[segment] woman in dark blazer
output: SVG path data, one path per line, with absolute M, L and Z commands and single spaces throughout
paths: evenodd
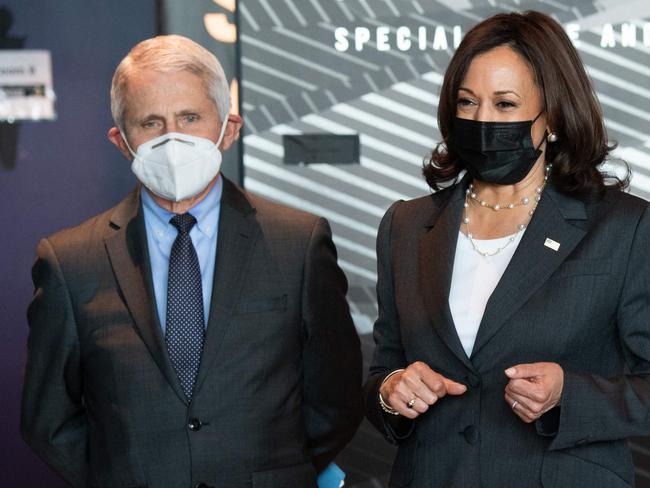
M 567 487 L 612 488 L 633 486 L 633 468 L 626 437 L 650 434 L 650 283 L 650 218 L 647 202 L 622 191 L 629 182 L 602 174 L 600 167 L 610 153 L 601 110 L 578 54 L 560 25 L 542 13 L 498 14 L 470 29 L 451 60 L 441 89 L 438 119 L 443 142 L 435 148 L 423 172 L 435 194 L 392 205 L 381 223 L 377 242 L 379 315 L 374 332 L 377 347 L 366 386 L 367 416 L 388 440 L 400 444 L 389 486 L 450 488 Z

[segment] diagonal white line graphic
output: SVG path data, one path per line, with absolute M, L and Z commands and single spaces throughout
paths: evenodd
M 645 98 L 650 99 L 650 90 L 622 79 L 594 67 L 586 66 L 589 75 L 596 79 L 617 87 Z
M 304 210 L 324 217 L 331 221 L 348 228 L 355 232 L 374 238 L 376 237 L 376 228 L 353 219 L 327 208 L 321 206 L 292 194 L 286 192 L 248 176 L 245 176 L 245 186 L 254 192 L 267 196 L 272 199 L 286 204 L 295 208 L 299 208 Z
M 331 46 L 319 42 L 285 28 L 278 28 L 274 31 L 283 35 L 300 42 L 297 46 L 298 47 L 303 44 L 309 45 L 315 48 L 346 60 L 346 61 L 354 63 L 377 72 L 380 68 L 375 64 L 337 50 Z
M 400 116 L 422 123 L 426 127 L 437 130 L 437 121 L 435 117 L 427 113 L 413 109 L 377 93 L 369 93 L 362 96 L 361 100 L 372 104 L 383 109 L 394 113 Z
M 289 74 L 284 71 L 281 71 L 246 57 L 242 55 L 241 61 L 243 65 L 266 73 L 272 75 L 285 81 L 287 81 L 300 87 L 310 91 L 315 91 L 320 88 L 316 85 L 310 83 Z M 246 83 L 249 81 L 244 79 L 242 83 Z
M 256 21 L 254 17 L 249 11 L 244 2 L 239 2 L 238 8 L 245 20 L 256 32 L 260 32 L 260 26 Z
M 349 77 L 331 69 L 325 67 L 319 64 L 296 55 L 295 53 L 288 53 L 284 51 L 246 34 L 241 34 L 240 38 L 245 43 L 274 54 L 290 61 L 304 66 L 326 75 L 330 77 L 335 78 L 341 81 L 347 86 L 349 86 Z
M 262 6 L 269 16 L 274 24 L 278 26 L 283 27 L 283 23 L 281 21 L 279 17 L 275 12 L 270 6 L 267 1 L 268 0 L 257 0 L 261 6 Z
M 331 24 L 332 23 L 331 19 L 320 5 L 318 0 L 309 0 L 309 1 L 313 7 L 317 12 L 319 14 L 323 21 Z
M 350 195 L 341 192 L 333 188 L 321 184 L 312 179 L 306 178 L 288 170 L 278 165 L 269 163 L 250 155 L 246 155 L 246 166 L 260 172 L 279 179 L 285 182 L 309 191 L 313 192 L 344 205 L 350 206 L 368 214 L 381 218 L 385 212 L 385 209 L 370 204 Z
M 604 48 L 594 46 L 584 40 L 579 40 L 576 44 L 577 49 L 613 64 L 633 71 L 647 77 L 650 77 L 650 67 L 641 64 L 610 51 Z
M 289 9 L 296 18 L 303 28 L 308 26 L 308 24 L 306 20 L 300 11 L 296 6 L 293 1 L 294 0 L 284 0 Z
M 331 110 L 346 116 L 350 118 L 381 130 L 389 134 L 393 134 L 404 139 L 426 147 L 432 147 L 434 141 L 428 136 L 403 127 L 373 115 L 347 104 L 337 104 L 332 107 Z

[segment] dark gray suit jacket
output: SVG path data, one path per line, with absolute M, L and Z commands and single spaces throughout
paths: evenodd
M 247 193 L 224 179 L 214 283 L 204 350 L 192 401 L 188 404 L 169 360 L 156 313 L 142 210 L 137 189 L 115 208 L 72 229 L 65 230 L 41 241 L 33 273 L 36 292 L 28 311 L 30 330 L 22 412 L 22 433 L 32 448 L 73 486 L 112 487 L 315 487 L 315 473 L 327 465 L 352 437 L 362 416 L 360 347 L 345 298 L 347 283 L 338 265 L 328 223 L 312 215 L 276 205 Z
M 377 347 L 366 388 L 367 416 L 387 438 L 400 444 L 391 479 L 392 487 L 443 488 L 576 488 L 621 488 L 633 485 L 633 468 L 625 437 L 650 434 L 650 256 L 650 215 L 647 202 L 610 188 L 602 201 L 589 205 L 561 194 L 548 185 L 537 210 L 510 263 L 487 304 L 470 359 L 466 356 L 456 333 L 448 302 L 454 258 L 467 182 L 463 181 L 453 187 L 412 201 L 396 203 L 384 217 L 378 236 L 378 284 L 379 314 L 374 333 Z M 378 406 L 378 387 L 388 372 L 418 360 L 469 388 L 463 396 L 446 397 L 414 421 L 389 419 Z M 565 371 L 565 383 L 560 405 L 533 424 L 527 424 L 516 417 L 504 400 L 505 369 L 516 364 L 542 361 L 558 362 Z M 561 244 L 557 251 L 543 245 L 547 237 Z

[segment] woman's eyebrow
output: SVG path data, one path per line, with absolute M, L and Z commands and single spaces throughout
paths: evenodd
M 521 98 L 521 96 L 516 92 L 512 90 L 501 90 L 493 92 L 493 95 L 497 95 L 512 94 L 519 98 Z M 459 91 L 465 91 L 473 95 L 475 95 L 475 93 L 470 89 L 466 87 L 461 86 L 460 88 L 459 86 Z

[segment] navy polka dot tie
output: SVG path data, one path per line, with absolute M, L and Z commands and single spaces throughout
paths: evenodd
M 177 228 L 178 234 L 172 246 L 169 263 L 168 287 L 165 338 L 170 359 L 187 398 L 191 399 L 196 376 L 199 368 L 204 339 L 204 316 L 201 275 L 197 254 L 190 237 L 189 232 L 196 223 L 196 219 L 189 212 L 171 218 L 169 222 Z

